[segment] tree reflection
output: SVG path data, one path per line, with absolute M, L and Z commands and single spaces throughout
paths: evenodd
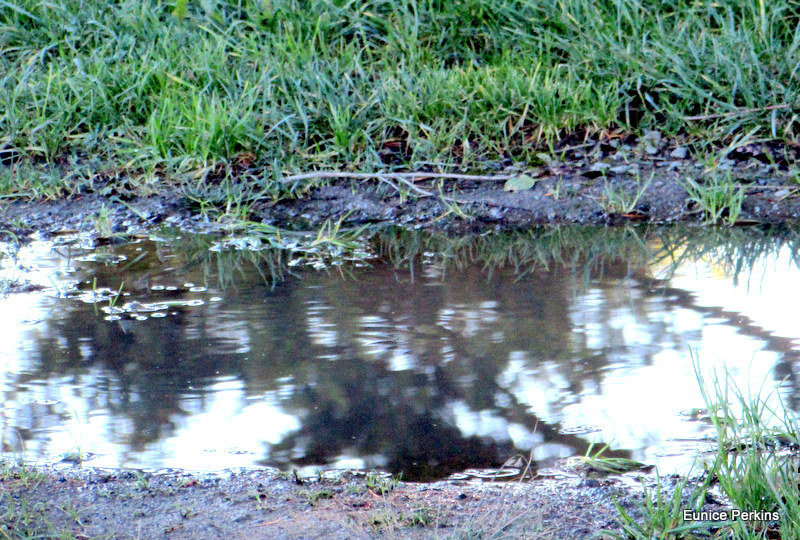
M 274 250 L 237 259 L 234 253 L 209 253 L 207 239 L 168 247 L 150 242 L 114 248 L 136 262 L 121 270 L 119 265 L 83 265 L 84 291 L 93 277 L 98 285 L 131 293 L 122 301 L 203 297 L 205 305 L 171 307 L 166 318 L 108 321 L 98 307 L 73 300 L 55 300 L 23 373 L 18 374 L 6 399 L 16 399 L 27 382 L 94 376 L 82 391 L 95 409 L 130 420 L 130 428 L 108 434 L 135 454 L 176 435 L 180 420 L 206 408 L 216 380 L 230 378 L 244 382 L 244 398 L 276 397 L 280 409 L 300 420 L 300 428 L 265 448 L 264 464 L 330 464 L 343 457 L 380 456 L 385 468 L 409 479 L 433 479 L 470 467 L 497 467 L 512 455 L 549 442 L 575 455 L 586 452 L 588 439 L 563 432 L 558 423 L 539 416 L 514 391 L 511 380 L 521 373 L 540 384 L 541 400 L 557 413 L 573 398 L 601 385 L 611 364 L 648 365 L 660 349 L 685 347 L 695 337 L 655 316 L 651 304 L 706 313 L 649 271 L 653 259 L 678 261 L 683 255 L 725 252 L 725 262 L 742 272 L 757 259 L 744 247 L 749 241 L 763 257 L 794 238 L 755 231 L 710 240 L 679 231 L 621 229 L 604 233 L 582 229 L 534 231 L 456 239 L 392 229 L 371 240 L 376 257 L 369 268 L 350 268 L 344 273 L 285 267 L 291 256 Z M 783 375 L 795 355 L 788 344 L 730 317 L 730 322 L 784 355 Z M 635 342 L 614 319 L 621 314 L 648 339 Z M 37 430 L 20 418 L 10 420 L 26 439 L 35 439 Z M 184 285 L 187 281 L 211 287 L 207 293 L 191 294 Z M 526 432 L 529 445 L 521 448 L 509 433 Z M 491 419 L 490 426 L 470 425 L 483 415 Z M 209 303 L 210 295 L 222 295 L 223 302 Z M 156 285 L 176 287 L 175 291 L 152 289 Z M 739 261 L 730 258 L 731 251 L 742 254 Z M 286 279 L 274 279 L 277 268 Z

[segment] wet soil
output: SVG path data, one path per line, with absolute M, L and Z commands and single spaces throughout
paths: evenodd
M 419 178 L 414 185 L 434 196 L 413 197 L 374 180 L 359 181 L 345 180 L 328 181 L 318 187 L 295 185 L 295 198 L 249 200 L 248 220 L 297 229 L 313 228 L 328 220 L 341 220 L 344 225 L 387 224 L 440 228 L 473 229 L 568 223 L 590 225 L 611 225 L 629 222 L 704 222 L 707 217 L 697 203 L 689 197 L 684 186 L 688 177 L 701 184 L 729 175 L 744 188 L 744 199 L 737 224 L 794 222 L 800 218 L 800 184 L 791 159 L 785 159 L 787 150 L 757 144 L 741 147 L 710 165 L 692 155 L 692 150 L 652 137 L 648 139 L 583 144 L 560 154 L 563 161 L 554 160 L 543 166 L 528 167 L 523 164 L 493 164 L 488 168 L 499 174 L 526 173 L 537 181 L 531 189 L 506 192 L 503 181 L 445 180 Z M 117 234 L 139 232 L 164 224 L 195 232 L 223 231 L 231 222 L 214 218 L 195 201 L 204 196 L 202 190 L 193 198 L 183 189 L 166 190 L 149 197 L 138 196 L 135 190 L 120 192 L 111 185 L 97 191 L 53 201 L 35 201 L 12 198 L 0 201 L 0 228 L 24 236 L 34 231 L 78 230 Z M 207 192 L 214 193 L 214 178 L 205 179 Z
M 59 534 L 81 538 L 312 538 L 355 539 L 379 537 L 398 538 L 453 538 L 476 537 L 531 538 L 566 538 L 607 537 L 620 530 L 619 515 L 613 504 L 613 497 L 635 515 L 642 491 L 613 481 L 593 481 L 578 477 L 556 480 L 544 478 L 526 482 L 443 481 L 427 484 L 367 480 L 364 476 L 341 475 L 334 477 L 302 480 L 270 469 L 195 475 L 183 472 L 145 473 L 136 471 L 49 467 L 38 470 L 41 474 L 6 475 L 0 483 L 0 513 L 5 519 L 0 532 Z

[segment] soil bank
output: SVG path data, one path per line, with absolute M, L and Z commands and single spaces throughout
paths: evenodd
M 394 480 L 347 473 L 305 480 L 273 470 L 247 470 L 205 474 L 178 472 L 145 473 L 131 470 L 109 470 L 63 467 L 8 469 L 0 482 L 0 531 L 15 537 L 37 535 L 82 538 L 320 538 L 355 539 L 379 537 L 398 538 L 565 538 L 606 537 L 620 529 L 620 518 L 614 504 L 615 499 L 635 515 L 643 490 L 619 479 L 589 480 L 577 474 L 559 478 L 538 478 L 524 482 L 490 482 L 450 480 L 424 484 L 398 482 Z

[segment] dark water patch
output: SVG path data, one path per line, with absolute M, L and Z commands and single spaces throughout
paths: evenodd
M 436 479 L 467 470 L 498 468 L 514 455 L 533 456 L 539 464 L 586 453 L 593 445 L 610 444 L 603 456 L 655 463 L 663 469 L 686 466 L 710 432 L 707 417 L 685 411 L 702 407 L 689 351 L 696 350 L 706 370 L 726 366 L 734 378 L 754 384 L 783 382 L 783 394 L 796 409 L 797 332 L 784 321 L 793 308 L 793 282 L 798 276 L 797 232 L 789 229 L 556 228 L 459 237 L 395 229 L 353 238 L 279 238 L 269 231 L 236 238 L 165 235 L 95 248 L 67 238 L 59 245 L 35 242 L 22 248 L 6 269 L 30 268 L 24 276 L 44 290 L 4 297 L 3 368 L 0 372 L 3 450 L 37 460 L 90 453 L 92 465 L 210 469 L 264 464 L 284 468 L 380 468 L 413 480 Z

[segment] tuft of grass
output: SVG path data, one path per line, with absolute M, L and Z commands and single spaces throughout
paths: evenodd
M 112 222 L 110 209 L 103 203 L 100 208 L 94 216 L 93 219 L 95 232 L 101 237 L 106 238 L 110 237 L 113 233 L 112 228 Z
M 365 479 L 365 484 L 368 489 L 379 495 L 383 496 L 392 491 L 398 486 L 401 480 L 400 477 L 394 476 L 387 476 L 383 474 L 375 472 L 368 472 Z
M 317 490 L 310 491 L 304 492 L 309 504 L 313 506 L 320 500 L 325 499 L 331 499 L 334 497 L 334 493 L 332 490 L 325 488 Z
M 602 205 L 605 211 L 610 214 L 629 214 L 635 211 L 640 200 L 646 191 L 655 176 L 654 172 L 646 182 L 642 184 L 641 178 L 637 173 L 636 182 L 636 186 L 633 193 L 628 193 L 625 188 L 611 181 L 606 181 L 604 189 L 604 198 L 602 201 Z
M 647 464 L 626 458 L 608 457 L 603 455 L 608 448 L 609 444 L 606 444 L 592 455 L 593 444 L 588 448 L 586 454 L 581 460 L 588 470 L 604 474 L 618 474 L 651 468 Z
M 23 463 L 13 463 L 3 460 L 0 464 L 0 482 L 19 488 L 30 488 L 34 487 L 45 479 L 44 473 L 40 472 L 36 468 L 27 466 Z
M 704 213 L 706 224 L 712 224 L 722 222 L 729 225 L 735 224 L 741 211 L 744 198 L 744 188 L 735 181 L 730 173 L 723 174 L 713 173 L 708 176 L 703 184 L 688 177 L 681 183 L 688 193 L 690 199 L 696 203 Z
M 617 504 L 623 524 L 623 533 L 634 538 L 666 538 L 694 534 L 730 538 L 797 538 L 800 534 L 800 494 L 797 489 L 797 471 L 800 464 L 800 432 L 796 417 L 773 392 L 765 395 L 762 388 L 757 393 L 744 392 L 727 374 L 721 379 L 715 375 L 709 382 L 702 377 L 697 359 L 695 368 L 699 385 L 716 432 L 717 447 L 713 463 L 706 466 L 703 480 L 694 485 L 687 499 L 688 480 L 684 478 L 678 482 L 671 496 L 666 495 L 659 480 L 655 493 L 645 490 L 645 502 L 639 508 L 642 518 L 637 521 L 622 505 Z M 701 510 L 712 483 L 718 487 L 730 508 L 748 512 L 772 512 L 780 519 L 763 521 L 746 521 L 740 518 L 719 522 L 684 522 L 683 509 Z
M 671 496 L 667 494 L 662 484 L 662 480 L 657 474 L 655 490 L 644 488 L 644 503 L 637 503 L 639 512 L 643 517 L 637 521 L 619 501 L 615 499 L 615 505 L 620 515 L 622 523 L 622 532 L 626 538 L 647 539 L 693 538 L 699 536 L 711 536 L 712 529 L 726 524 L 688 521 L 684 520 L 684 509 L 698 510 L 703 506 L 708 482 L 692 490 L 687 500 L 685 496 L 687 490 L 688 478 L 683 478 L 677 481 Z
M 16 498 L 10 494 L 4 492 L 0 497 L 0 538 L 6 540 L 25 538 L 47 538 L 70 539 L 76 538 L 73 534 L 67 531 L 58 529 L 47 517 L 47 507 L 42 503 L 33 503 L 24 497 Z

